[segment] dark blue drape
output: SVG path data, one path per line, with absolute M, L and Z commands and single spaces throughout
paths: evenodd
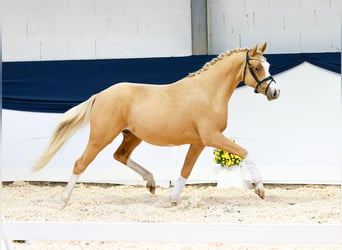
M 270 73 L 273 74 L 277 74 L 292 68 L 306 61 L 312 64 L 328 70 L 337 73 L 341 73 L 341 53 L 304 53 L 300 54 L 280 54 L 264 55 L 267 57 L 267 61 L 271 64 Z
M 2 71 L 3 75 L 3 108 L 26 111 L 49 112 L 63 112 L 75 105 L 87 99 L 93 94 L 98 92 L 116 83 L 125 81 L 143 83 L 164 84 L 176 81 L 186 76 L 188 73 L 196 71 L 215 56 L 207 55 L 201 55 L 199 56 L 156 58 L 128 59 L 91 60 L 49 61 L 19 62 L 4 62 Z M 305 61 L 337 73 L 341 73 L 341 53 L 309 53 L 307 54 L 279 54 L 265 55 L 271 65 L 271 74 L 277 74 L 296 66 Z

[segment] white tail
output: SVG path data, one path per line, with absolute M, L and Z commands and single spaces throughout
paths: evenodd
M 78 129 L 89 121 L 90 117 L 91 110 L 96 97 L 95 95 L 94 95 L 84 102 L 74 107 L 69 110 L 62 116 L 58 126 L 52 136 L 48 145 L 43 154 L 35 165 L 33 166 L 32 171 L 38 171 L 44 167 L 48 163 L 64 144 L 76 131 Z

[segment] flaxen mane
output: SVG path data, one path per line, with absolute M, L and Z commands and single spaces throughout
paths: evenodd
M 205 64 L 204 65 L 202 68 L 195 72 L 189 73 L 188 77 L 192 77 L 196 75 L 200 74 L 205 71 L 206 71 L 213 65 L 217 62 L 221 60 L 227 56 L 228 56 L 235 52 L 245 51 L 249 49 L 247 48 L 238 48 L 233 50 L 227 51 L 218 55 L 218 56 L 214 58 L 210 61 Z

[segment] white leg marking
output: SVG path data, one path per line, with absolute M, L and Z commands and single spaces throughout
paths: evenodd
M 258 169 L 257 170 L 255 162 L 252 159 L 249 154 L 245 157 L 244 161 L 249 171 L 253 181 L 255 185 L 255 192 L 262 198 L 264 198 L 265 194 L 265 192 L 264 187 L 262 182 L 262 178 Z
M 129 158 L 127 161 L 127 166 L 133 170 L 134 171 L 138 173 L 144 180 L 149 181 L 154 180 L 153 177 L 152 173 L 147 170 L 139 165 L 135 162 Z
M 174 186 L 174 187 L 171 194 L 171 202 L 175 205 L 176 205 L 182 191 L 187 181 L 187 179 L 181 176 L 175 181 Z
M 249 154 L 245 157 L 244 161 L 249 171 L 251 176 L 254 183 L 257 184 L 262 182 L 262 178 L 259 171 L 256 166 L 255 162 L 253 160 L 250 156 L 250 154 Z
M 147 170 L 129 158 L 126 165 L 141 176 L 143 179 L 147 181 L 146 187 L 150 190 L 151 194 L 155 192 L 155 181 L 152 173 Z
M 72 174 L 72 175 L 63 193 L 61 197 L 62 203 L 63 201 L 62 209 L 66 206 L 70 198 L 71 194 L 78 179 L 80 175 L 78 175 Z

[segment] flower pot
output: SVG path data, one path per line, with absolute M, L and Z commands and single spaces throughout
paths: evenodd
M 219 167 L 217 185 L 218 188 L 224 188 L 233 187 L 245 190 L 249 189 L 249 185 L 247 181 L 244 180 L 244 177 L 240 165 L 235 165 L 237 166 L 225 167 Z

